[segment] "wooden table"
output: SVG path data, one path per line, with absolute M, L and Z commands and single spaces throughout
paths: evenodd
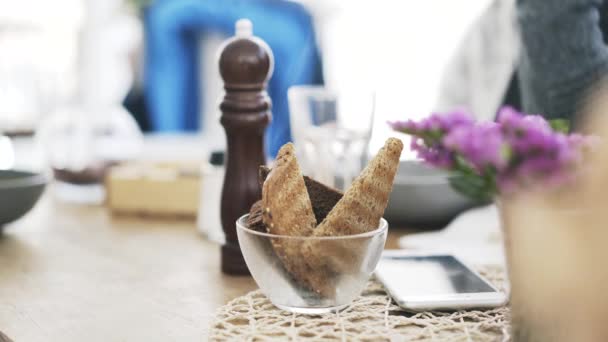
M 70 205 L 55 200 L 50 189 L 43 197 L 38 206 L 23 219 L 7 227 L 0 239 L 0 330 L 16 341 L 204 341 L 215 310 L 231 299 L 258 287 L 250 277 L 232 277 L 220 274 L 219 247 L 200 236 L 192 222 L 155 221 L 133 218 L 112 218 L 103 207 Z M 398 239 L 405 231 L 390 232 L 387 248 L 396 248 Z

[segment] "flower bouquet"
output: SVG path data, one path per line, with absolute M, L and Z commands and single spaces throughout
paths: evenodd
M 592 143 L 591 138 L 576 134 L 568 134 L 568 123 L 564 120 L 548 121 L 538 115 L 526 115 L 517 111 L 510 107 L 506 107 L 500 110 L 497 122 L 476 122 L 471 115 L 463 111 L 456 111 L 444 114 L 434 114 L 420 121 L 405 121 L 389 122 L 390 126 L 395 130 L 412 136 L 411 149 L 417 152 L 419 158 L 432 166 L 451 171 L 450 183 L 458 192 L 481 201 L 488 201 L 499 195 L 509 194 L 523 188 L 527 189 L 538 187 L 545 189 L 555 188 L 570 183 L 575 177 L 586 150 Z
M 584 260 L 590 236 L 605 231 L 602 220 L 593 221 L 586 205 L 581 203 L 585 195 L 575 190 L 582 180 L 581 173 L 585 172 L 585 182 L 590 171 L 580 167 L 596 138 L 568 133 L 569 127 L 566 121 L 548 121 L 537 115 L 526 115 L 506 106 L 500 111 L 496 122 L 476 123 L 467 112 L 457 111 L 442 115 L 436 114 L 420 121 L 391 122 L 392 129 L 412 136 L 411 147 L 424 162 L 452 172 L 450 183 L 458 191 L 468 196 L 487 201 L 497 199 L 501 227 L 503 232 L 508 274 L 511 286 L 511 336 L 516 340 L 554 341 L 557 334 L 567 332 L 570 316 L 562 310 L 566 298 L 563 284 L 572 279 L 585 278 L 576 271 L 590 265 L 584 264 L 568 267 L 575 260 Z M 572 303 L 579 302 L 580 292 L 572 296 Z M 554 196 L 562 191 L 567 192 L 567 196 Z M 512 196 L 529 193 L 535 196 Z M 554 327 L 566 327 L 560 331 Z

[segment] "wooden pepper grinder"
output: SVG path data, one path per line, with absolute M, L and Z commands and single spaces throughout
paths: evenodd
M 226 93 L 220 106 L 222 112 L 221 123 L 225 128 L 227 139 L 227 153 L 226 172 L 222 191 L 221 208 L 221 220 L 226 242 L 221 248 L 221 268 L 224 273 L 235 275 L 245 275 L 249 273 L 239 246 L 236 231 L 236 220 L 248 212 L 252 204 L 261 197 L 261 190 L 258 183 L 258 167 L 265 164 L 264 139 L 264 132 L 271 119 L 271 102 L 266 90 L 267 83 L 273 71 L 274 60 L 272 52 L 266 42 L 253 36 L 252 22 L 246 19 L 241 19 L 236 22 L 236 35 L 225 42 L 220 52 L 219 66 Z

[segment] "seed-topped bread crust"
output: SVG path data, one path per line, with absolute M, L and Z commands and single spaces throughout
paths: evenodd
M 317 222 L 322 222 L 340 199 L 342 198 L 343 194 L 342 192 L 319 182 L 307 176 L 304 176 L 304 180 L 311 202 L 313 211 Z M 260 187 L 262 187 L 271 170 L 271 169 L 265 166 L 261 166 L 259 170 L 259 179 Z
M 288 143 L 281 148 L 277 156 L 275 165 L 268 175 L 262 189 L 262 198 L 264 209 L 263 221 L 270 233 L 278 235 L 301 236 L 310 236 L 317 223 L 301 171 L 295 156 L 294 144 Z
M 252 206 L 249 220 L 250 228 L 258 230 L 266 229 L 271 234 L 299 237 L 310 237 L 340 236 L 364 233 L 377 229 L 378 225 L 386 207 L 398 166 L 403 144 L 400 140 L 391 137 L 344 194 L 302 175 L 291 143 L 283 146 L 279 152 L 273 170 L 261 166 L 259 180 L 262 187 L 262 200 Z M 335 296 L 336 283 L 340 274 L 349 274 L 360 267 L 355 251 L 360 251 L 362 247 L 357 244 L 368 243 L 362 239 L 348 240 L 308 240 L 271 238 L 272 247 L 286 270 L 298 284 L 327 298 Z
M 358 234 L 377 229 L 388 203 L 394 180 L 399 164 L 400 156 L 404 146 L 400 139 L 390 138 L 379 152 L 368 164 L 344 195 L 314 232 L 314 236 L 338 236 Z

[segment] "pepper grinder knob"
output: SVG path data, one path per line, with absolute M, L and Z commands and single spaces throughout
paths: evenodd
M 221 248 L 221 268 L 224 273 L 235 275 L 249 274 L 239 246 L 236 230 L 236 220 L 248 212 L 252 204 L 261 197 L 261 190 L 258 181 L 258 167 L 265 164 L 264 134 L 271 118 L 271 101 L 266 90 L 268 81 L 272 75 L 274 62 L 272 51 L 264 41 L 253 35 L 253 26 L 250 20 L 242 19 L 236 22 L 235 28 L 236 34 L 225 42 L 220 49 L 219 66 L 221 76 L 224 82 L 225 94 L 220 105 L 222 113 L 220 121 L 226 132 L 227 142 L 226 171 L 222 190 L 221 209 L 222 228 L 226 237 L 226 242 Z

